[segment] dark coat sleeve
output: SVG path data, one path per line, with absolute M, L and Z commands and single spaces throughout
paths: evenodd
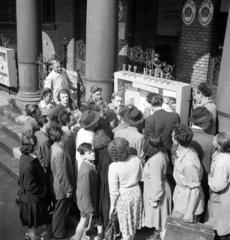
M 94 212 L 95 210 L 93 206 L 92 200 L 91 197 L 91 184 L 90 173 L 88 172 L 84 172 L 79 179 L 82 185 L 81 187 L 82 191 L 81 196 L 81 200 L 83 204 L 82 205 L 84 209 L 82 209 L 85 213 L 89 214 Z
M 25 191 L 29 193 L 32 196 L 36 198 L 43 197 L 44 197 L 46 193 L 45 182 L 45 176 L 43 176 L 43 172 L 39 163 L 37 159 L 33 161 L 32 160 L 29 166 L 24 173 L 24 179 L 23 184 Z
M 71 179 L 69 179 L 68 170 L 68 164 L 72 164 L 67 162 L 69 161 L 67 157 L 64 153 L 65 152 L 60 152 L 56 157 L 55 166 L 56 164 L 56 175 L 61 186 L 65 194 L 68 193 L 72 193 L 73 191 L 73 187 L 71 183 Z
M 47 168 L 51 167 L 50 166 L 51 149 L 51 145 L 49 140 L 45 141 L 38 147 L 37 153 L 37 156 L 39 160 L 40 164 L 41 162 L 42 167 Z

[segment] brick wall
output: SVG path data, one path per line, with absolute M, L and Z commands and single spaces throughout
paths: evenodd
M 211 68 L 211 61 L 214 49 L 215 39 L 215 33 L 214 35 L 216 25 L 218 8 L 218 0 L 212 0 L 214 7 L 214 16 L 212 20 L 209 24 L 205 26 L 201 25 L 198 19 L 198 14 L 199 8 L 203 0 L 195 0 L 196 8 L 197 9 L 195 18 L 192 24 L 186 26 L 182 21 L 181 17 L 181 28 L 178 47 L 177 66 L 176 80 L 186 82 L 191 82 L 192 84 L 197 85 L 202 82 L 208 82 L 210 74 Z

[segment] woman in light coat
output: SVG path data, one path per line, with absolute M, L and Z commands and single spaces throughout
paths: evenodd
M 221 239 L 230 239 L 225 237 L 227 236 L 230 237 L 230 187 L 229 189 L 230 181 L 230 135 L 226 133 L 220 133 L 215 136 L 213 143 L 217 149 L 213 155 L 212 159 L 211 170 L 208 178 L 208 182 L 211 192 L 210 198 L 208 203 L 207 218 L 207 224 L 211 225 L 217 232 Z
M 172 137 L 174 146 L 176 146 L 176 157 L 174 165 L 173 177 L 174 177 L 176 184 L 173 196 L 174 209 L 173 210 L 172 216 L 176 218 L 182 219 L 188 222 L 193 222 L 194 220 L 198 220 L 204 209 L 204 196 L 203 191 L 201 186 L 201 182 L 203 171 L 197 152 L 191 148 L 191 144 L 193 136 L 191 129 L 186 126 L 182 124 L 178 124 L 174 126 L 173 131 Z
M 145 220 L 144 225 L 150 228 L 155 228 L 156 234 L 159 230 L 163 238 L 163 236 L 166 225 L 167 218 L 171 213 L 171 190 L 166 176 L 167 172 L 168 161 L 168 157 L 161 138 L 159 135 L 153 135 L 145 138 L 144 150 L 146 155 L 148 159 L 145 165 L 144 170 L 144 206 Z

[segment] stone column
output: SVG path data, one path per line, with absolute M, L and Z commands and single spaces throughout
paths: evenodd
M 115 67 L 115 57 L 117 57 L 116 47 L 117 39 L 117 4 L 118 0 L 87 0 L 87 16 L 86 39 L 86 98 L 88 98 L 90 94 L 90 89 L 92 85 L 96 85 L 102 87 L 103 91 L 103 97 L 105 101 L 109 102 L 113 88 L 113 74 Z
M 37 59 L 42 51 L 41 22 L 41 4 L 40 0 L 17 0 L 16 4 L 17 12 L 17 37 L 18 59 L 19 88 L 19 92 L 17 96 L 17 102 L 24 105 L 29 103 L 34 104 L 39 101 L 40 95 L 38 89 L 39 85 L 38 80 L 38 70 Z
M 219 128 L 219 132 L 227 131 L 230 132 L 230 99 L 229 95 L 230 91 L 230 70 L 229 66 L 230 60 L 230 8 L 229 11 L 226 29 L 225 36 L 223 51 L 219 78 L 218 82 L 217 95 L 217 108 L 218 112 Z

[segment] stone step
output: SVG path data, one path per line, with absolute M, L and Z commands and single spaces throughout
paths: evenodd
M 16 156 L 14 157 L 19 158 L 20 156 L 19 148 L 20 144 L 19 138 L 18 136 L 16 137 L 15 133 L 5 127 L 1 125 L 0 126 L 0 147 L 2 148 L 6 151 L 13 156 Z
M 0 167 L 2 168 L 15 179 L 18 180 L 19 172 L 19 159 L 18 159 L 14 157 L 10 154 L 0 147 Z

